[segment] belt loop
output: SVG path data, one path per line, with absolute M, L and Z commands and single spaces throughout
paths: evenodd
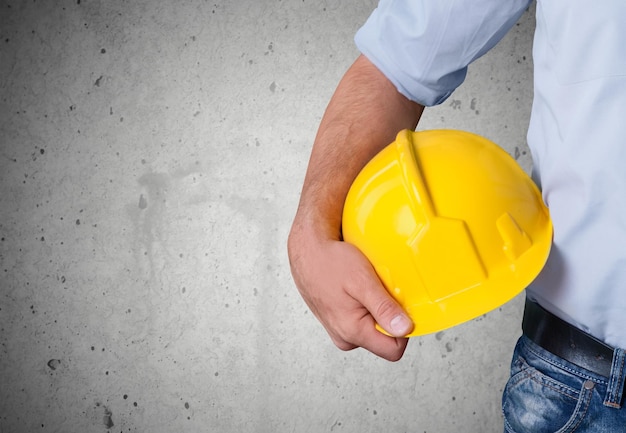
M 604 405 L 613 408 L 620 409 L 622 405 L 622 401 L 624 389 L 624 383 L 626 379 L 626 352 L 622 349 L 615 349 L 614 351 L 611 370 L 606 397 L 605 396 Z

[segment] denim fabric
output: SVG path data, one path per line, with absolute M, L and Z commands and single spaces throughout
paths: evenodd
M 511 376 L 505 388 L 502 400 L 505 428 L 505 433 L 555 433 L 576 432 L 613 433 L 626 432 L 626 408 L 621 408 L 625 368 L 623 351 L 616 351 L 616 357 L 613 362 L 611 378 L 604 377 L 581 368 L 554 355 L 522 336 L 516 346 L 511 365 Z

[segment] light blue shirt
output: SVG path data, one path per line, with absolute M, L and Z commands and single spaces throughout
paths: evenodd
M 626 348 L 626 1 L 622 0 L 537 0 L 537 25 L 533 50 L 535 91 L 527 142 L 534 158 L 533 177 L 540 186 L 554 224 L 554 245 L 546 266 L 528 290 L 528 294 L 547 309 L 611 345 Z M 354 38 L 358 47 L 395 85 L 399 91 L 410 99 L 427 106 L 442 103 L 464 80 L 468 65 L 495 45 L 514 24 L 530 4 L 528 0 L 383 0 Z

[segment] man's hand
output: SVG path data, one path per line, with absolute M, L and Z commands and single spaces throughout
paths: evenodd
M 311 310 L 325 327 L 335 345 L 342 350 L 350 350 L 358 347 L 362 347 L 379 356 L 391 361 L 396 361 L 401 358 L 407 345 L 408 339 L 402 337 L 412 331 L 413 324 L 402 309 L 386 291 L 369 262 L 356 247 L 344 242 L 331 240 L 316 242 L 306 238 L 304 234 L 293 231 L 289 241 L 289 248 L 293 275 L 302 296 Z M 376 322 L 390 334 L 397 337 L 389 337 L 375 329 Z

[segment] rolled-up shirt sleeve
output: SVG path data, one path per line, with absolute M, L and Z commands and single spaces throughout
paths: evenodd
M 357 47 L 396 87 L 407 98 L 426 106 L 436 105 L 444 102 L 465 79 L 468 65 L 491 49 L 510 30 L 533 0 L 381 0 L 366 22 L 358 31 L 355 37 Z

